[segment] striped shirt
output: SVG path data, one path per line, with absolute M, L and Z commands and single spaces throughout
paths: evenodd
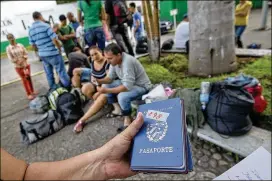
M 109 70 L 110 65 L 106 60 L 103 66 L 100 70 L 96 70 L 94 65 L 94 61 L 91 61 L 91 68 L 92 76 L 98 79 L 102 79 L 106 77 L 107 73 L 107 70 Z
M 18 43 L 15 44 L 17 45 L 10 45 L 6 47 L 6 51 L 8 58 L 12 61 L 10 62 L 14 63 L 15 67 L 20 68 L 25 67 L 26 64 L 27 66 L 27 60 L 28 56 L 27 52 L 25 48 L 22 44 Z
M 45 57 L 52 56 L 60 54 L 59 53 L 58 49 L 54 45 L 52 40 L 55 38 L 57 39 L 57 35 L 54 33 L 52 29 L 48 24 L 41 21 L 35 21 L 29 30 L 29 41 L 31 45 L 35 44 L 36 45 L 38 49 L 38 53 L 40 57 Z

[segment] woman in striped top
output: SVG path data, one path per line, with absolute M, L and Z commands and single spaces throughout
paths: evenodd
M 34 92 L 34 90 L 31 79 L 30 70 L 30 66 L 27 61 L 28 57 L 27 51 L 23 45 L 19 43 L 16 43 L 16 41 L 14 37 L 14 35 L 9 33 L 7 36 L 7 38 L 10 44 L 11 45 L 7 46 L 6 51 L 8 57 L 14 65 L 16 71 L 22 80 L 23 85 L 25 89 L 27 96 L 28 99 L 30 100 L 34 99 L 37 92 Z
M 110 66 L 107 62 L 105 58 L 103 57 L 102 52 L 97 46 L 93 46 L 89 48 L 89 51 L 91 59 L 91 68 L 77 68 L 73 70 L 73 74 L 72 83 L 74 87 L 82 87 L 82 92 L 87 98 L 96 100 L 95 99 L 99 96 L 99 94 L 96 90 L 97 82 L 93 81 L 96 79 L 101 79 L 107 76 L 108 71 Z

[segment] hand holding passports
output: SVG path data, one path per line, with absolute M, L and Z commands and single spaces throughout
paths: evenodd
M 191 148 L 187 131 L 183 101 L 178 98 L 175 98 L 148 104 L 140 105 L 138 111 L 143 113 L 144 119 L 144 124 L 141 129 L 135 137 L 132 150 L 131 168 L 133 171 L 156 172 L 187 173 L 193 169 L 193 164 Z

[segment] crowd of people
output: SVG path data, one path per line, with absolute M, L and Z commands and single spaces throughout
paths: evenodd
M 36 10 L 33 14 L 34 23 L 29 29 L 29 42 L 32 46 L 34 50 L 37 50 L 45 71 L 50 91 L 63 87 L 70 91 L 73 88 L 80 88 L 82 92 L 86 97 L 94 102 L 84 116 L 75 124 L 74 131 L 77 133 L 81 132 L 87 120 L 99 111 L 106 104 L 112 104 L 114 109 L 109 116 L 112 117 L 120 115 L 124 116 L 124 125 L 117 130 L 122 132 L 131 122 L 131 108 L 130 104 L 132 100 L 140 99 L 142 95 L 148 92 L 151 87 L 151 83 L 143 67 L 140 63 L 134 56 L 135 54 L 128 33 L 130 26 L 137 42 L 143 34 L 143 25 L 141 15 L 137 10 L 135 3 L 130 3 L 129 8 L 124 0 L 106 0 L 104 5 L 99 1 L 94 1 L 86 0 L 77 2 L 77 20 L 72 12 L 68 12 L 67 15 L 62 14 L 58 17 L 60 22 L 51 26 L 43 17 L 41 13 Z M 21 77 L 29 100 L 34 99 L 37 94 L 33 89 L 30 73 L 30 66 L 27 62 L 27 52 L 23 45 L 16 43 L 14 36 L 9 33 L 8 38 L 10 44 L 7 48 L 7 52 L 9 57 L 16 66 L 16 70 Z M 64 61 L 61 53 L 63 48 L 68 60 L 68 71 L 66 71 Z M 55 69 L 60 82 L 55 81 L 54 70 Z M 111 42 L 106 47 L 106 42 L 113 39 L 116 43 Z

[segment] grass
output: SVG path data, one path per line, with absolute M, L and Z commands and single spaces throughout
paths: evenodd
M 268 103 L 267 107 L 263 114 L 263 115 L 271 117 L 271 90 L 272 86 L 271 79 L 271 56 L 269 56 L 257 59 L 249 58 L 237 58 L 238 66 L 238 70 L 232 73 L 219 75 L 209 78 L 191 77 L 187 75 L 188 69 L 188 61 L 185 55 L 179 54 L 169 54 L 166 56 L 161 58 L 160 62 L 151 64 L 148 56 L 140 59 L 141 62 L 145 68 L 148 75 L 152 83 L 159 83 L 163 81 L 166 81 L 172 84 L 174 88 L 180 87 L 185 88 L 199 88 L 202 81 L 207 81 L 212 82 L 221 81 L 228 77 L 236 76 L 240 73 L 243 73 L 247 75 L 250 75 L 258 79 L 261 83 L 263 87 L 263 94 Z M 272 120 L 268 119 L 270 126 L 272 125 Z

